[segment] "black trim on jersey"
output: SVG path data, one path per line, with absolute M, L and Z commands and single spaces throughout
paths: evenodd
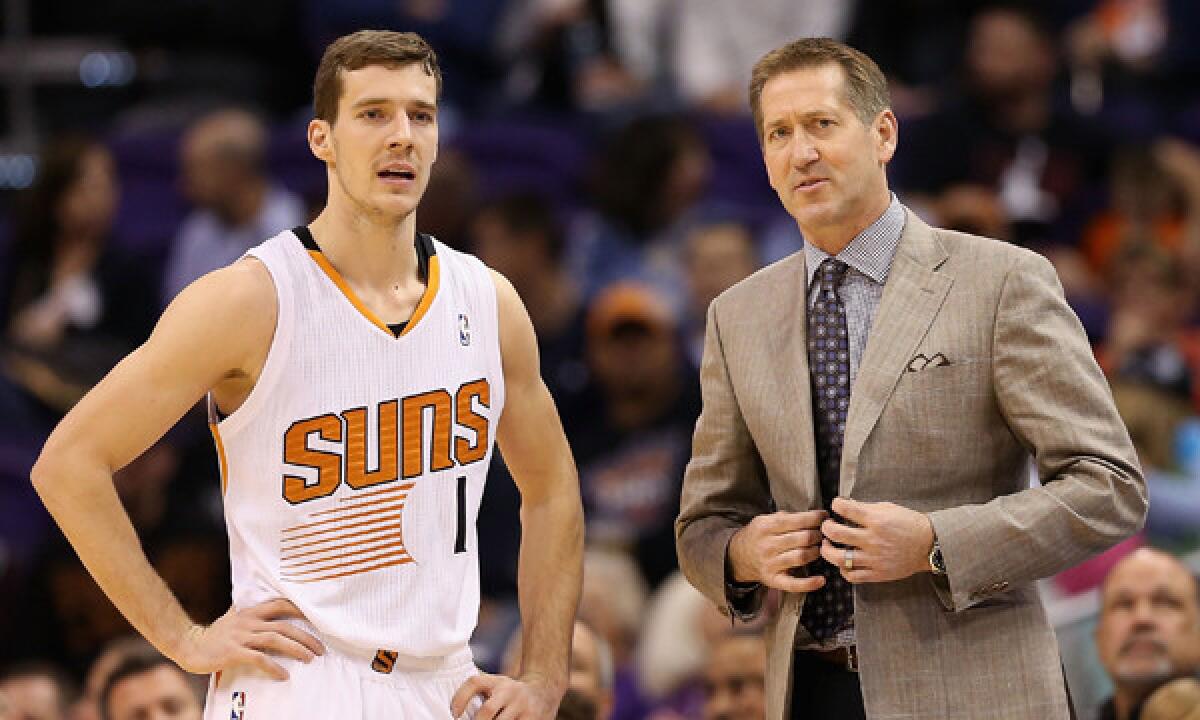
M 417 233 L 413 244 L 417 252 L 418 272 L 419 279 L 424 283 L 428 282 L 430 258 L 436 254 L 436 250 L 432 236 L 422 233 Z M 292 231 L 300 241 L 306 250 L 324 253 L 316 242 L 308 227 L 303 224 L 292 229 Z M 404 324 L 400 324 L 402 329 Z
M 430 258 L 436 254 L 436 249 L 432 236 L 422 233 L 416 233 L 414 244 L 417 253 L 418 271 L 418 278 L 428 286 Z M 314 252 L 323 253 L 307 226 L 301 225 L 292 229 L 292 231 L 300 241 L 305 249 Z M 408 321 L 386 325 L 394 336 L 398 337 L 407 329 Z

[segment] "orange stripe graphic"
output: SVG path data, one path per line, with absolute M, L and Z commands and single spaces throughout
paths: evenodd
M 335 574 L 313 578 L 300 579 L 282 578 L 286 581 L 304 584 L 345 577 L 369 572 L 380 569 L 414 562 L 413 558 L 405 556 L 399 559 L 393 560 L 364 568 L 357 569 Z
M 365 543 L 369 543 L 384 539 L 395 537 L 402 537 L 402 532 L 371 538 L 316 549 L 280 558 L 282 562 L 289 562 L 304 557 L 333 551 Z M 401 530 L 401 524 L 397 524 L 350 534 L 332 539 L 336 541 L 387 530 Z M 283 551 L 290 552 L 302 549 L 308 545 L 302 545 Z M 328 542 L 327 539 L 308 544 L 319 544 Z
M 398 495 L 383 498 L 359 504 L 340 507 L 309 514 L 313 517 L 356 510 L 361 508 L 370 507 L 407 498 L 407 493 L 403 493 Z
M 409 482 L 398 486 L 386 488 L 378 490 L 363 492 L 357 492 L 350 496 L 339 498 L 340 502 L 356 501 L 368 497 L 401 491 L 405 491 L 414 487 L 415 483 Z
M 311 532 L 282 539 L 282 542 L 293 542 L 297 540 L 340 530 L 366 526 L 371 525 L 390 520 L 400 520 L 400 515 L 390 516 L 386 516 L 369 520 L 352 523 L 340 526 L 335 526 Z
M 336 522 L 340 520 L 345 520 L 376 515 L 391 510 L 404 508 L 402 501 L 399 505 L 387 506 L 366 512 L 345 514 L 313 522 L 285 528 L 282 532 L 287 533 L 296 530 L 305 529 Z
M 402 547 L 385 553 L 367 556 L 323 567 L 312 568 L 307 570 L 302 570 L 284 574 L 284 579 L 295 579 L 307 575 L 312 575 L 354 566 L 370 562 L 403 556 L 409 557 L 406 549 Z
M 292 571 L 305 566 L 352 557 L 361 557 L 379 550 L 400 548 L 404 549 L 401 532 L 374 540 L 393 539 L 399 539 L 401 541 L 367 547 L 360 547 L 348 552 L 313 559 L 287 565 L 281 565 L 281 571 Z M 350 544 L 357 545 L 357 543 Z
M 439 289 L 440 281 L 440 265 L 437 255 L 431 255 L 429 259 L 427 286 L 418 305 L 403 331 L 401 332 L 401 336 L 407 335 L 417 324 L 427 311 Z
M 354 532 L 310 541 L 305 543 L 298 544 L 282 550 L 283 553 L 294 552 L 305 548 L 323 544 L 336 542 L 373 533 L 401 529 L 401 522 L 390 525 L 378 525 Z M 322 552 L 333 548 L 326 548 L 315 551 Z M 398 516 L 390 519 L 401 520 Z
M 228 479 L 228 472 L 226 456 L 222 440 L 216 423 L 210 423 L 209 428 L 214 440 L 218 455 L 219 463 L 219 467 L 222 495 L 226 494 Z

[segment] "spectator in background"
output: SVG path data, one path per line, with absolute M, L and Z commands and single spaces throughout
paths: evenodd
M 587 355 L 597 397 L 592 411 L 576 425 L 571 440 L 580 474 L 580 482 L 585 505 L 589 541 L 631 550 L 648 584 L 653 587 L 677 567 L 671 538 L 673 518 L 677 511 L 683 468 L 687 461 L 693 425 L 699 412 L 698 384 L 693 373 L 688 371 L 676 335 L 676 323 L 665 301 L 649 287 L 624 282 L 608 288 L 596 298 L 587 316 Z
M 1101 662 L 1114 683 L 1114 694 L 1101 710 L 1101 720 L 1134 720 L 1139 717 L 1140 707 L 1161 685 L 1177 678 L 1195 676 L 1200 667 L 1200 587 L 1189 569 L 1176 558 L 1159 550 L 1142 548 L 1125 558 L 1113 568 L 1103 584 L 1100 616 L 1096 631 L 1096 641 Z
M 159 654 L 149 643 L 139 636 L 132 635 L 119 638 L 109 643 L 89 667 L 85 676 L 82 693 L 71 709 L 70 720 L 102 720 L 100 703 L 103 690 L 114 670 L 128 658 L 134 656 L 154 656 Z
M 0 298 L 0 321 L 3 325 L 4 365 L 7 378 L 56 414 L 64 412 L 125 353 L 145 338 L 153 322 L 152 300 L 141 293 L 149 284 L 135 265 L 108 244 L 120 193 L 112 156 L 104 146 L 86 137 L 68 136 L 51 143 L 43 150 L 36 182 L 18 204 L 19 211 L 12 260 L 5 269 L 7 297 Z M 33 413 L 6 409 L 3 422 L 16 422 L 26 429 L 37 422 Z
M 593 629 L 603 645 L 611 650 L 612 680 L 612 704 L 610 717 L 616 720 L 640 720 L 646 712 L 646 704 L 639 687 L 634 660 L 634 654 L 642 624 L 647 601 L 647 586 L 631 556 L 626 552 L 614 549 L 593 547 L 585 550 L 583 586 L 578 618 Z
M 578 705 L 587 716 L 596 720 L 608 720 L 613 706 L 613 664 L 611 650 L 606 642 L 590 627 L 583 621 L 577 620 L 574 625 L 571 647 L 570 664 L 568 682 L 568 693 L 575 695 L 580 702 L 570 704 Z M 504 654 L 502 673 L 518 677 L 521 666 L 521 634 L 518 629 L 511 636 Z
M 688 296 L 683 324 L 687 355 L 692 367 L 699 368 L 703 348 L 706 316 L 709 304 L 722 292 L 751 274 L 761 266 L 753 237 L 745 226 L 735 222 L 726 222 L 694 227 L 684 239 L 684 267 L 687 279 Z
M 675 7 L 673 75 L 684 101 L 692 106 L 717 113 L 745 114 L 746 79 L 764 48 L 777 47 L 800 36 L 824 36 L 844 39 L 852 23 L 856 3 L 844 0 L 750 0 L 740 3 L 730 3 L 723 0 L 688 0 Z
M 61 669 L 48 663 L 36 662 L 15 666 L 0 675 L 0 713 L 7 709 L 7 714 L 0 714 L 1 720 L 67 720 L 67 712 L 77 693 L 73 682 Z
M 678 249 L 693 212 L 708 188 L 713 163 L 703 138 L 686 118 L 669 116 L 646 116 L 633 120 L 614 136 L 600 159 L 595 190 L 595 214 L 584 217 L 571 233 L 571 256 L 568 260 L 573 275 L 587 298 L 616 281 L 634 279 L 651 283 L 668 294 L 673 302 L 679 299 L 681 283 L 678 265 Z
M 584 309 L 578 288 L 564 267 L 565 240 L 562 227 L 552 207 L 543 197 L 532 193 L 517 193 L 500 197 L 485 204 L 479 211 L 472 225 L 474 249 L 480 259 L 510 280 L 527 308 L 537 336 L 542 376 L 561 408 L 566 399 L 578 394 L 587 380 L 587 372 L 583 362 L 584 331 Z
M 936 224 L 975 233 L 996 232 L 997 225 L 1011 227 L 1010 240 L 1025 246 L 1043 246 L 1052 242 L 1073 242 L 1090 180 L 1101 175 L 1105 146 L 1098 141 L 1096 130 L 1077 116 L 1061 111 L 1057 105 L 1053 85 L 1057 66 L 1053 39 L 1037 15 L 1008 5 L 981 10 L 970 23 L 964 60 L 965 77 L 961 95 L 930 116 L 914 123 L 897 159 L 897 187 L 925 196 L 923 203 L 934 212 Z M 995 218 L 994 207 L 1002 208 L 1007 223 Z M 974 188 L 977 192 L 950 194 L 963 186 Z
M 105 720 L 201 720 L 202 714 L 200 683 L 162 655 L 134 655 L 125 658 L 113 669 L 101 693 L 101 717 Z M 241 715 L 235 710 L 234 718 Z
M 227 108 L 204 116 L 188 129 L 182 142 L 181 155 L 183 192 L 196 208 L 184 221 L 173 243 L 165 272 L 162 301 L 165 305 L 185 287 L 200 276 L 231 263 L 263 239 L 305 222 L 306 212 L 301 198 L 273 183 L 266 174 L 267 131 L 262 122 L 248 111 Z
M 704 699 L 703 720 L 760 720 L 766 716 L 765 686 L 766 660 L 766 645 L 761 632 L 744 632 L 731 633 L 718 640 L 711 649 L 704 671 Z
M 1169 255 L 1151 245 L 1132 245 L 1125 250 L 1114 265 L 1111 283 L 1112 309 L 1105 342 L 1097 352 L 1103 368 L 1116 380 L 1154 387 L 1185 403 L 1197 400 L 1196 380 L 1200 375 L 1200 349 L 1185 325 L 1194 308 L 1194 299 L 1188 291 L 1180 264 Z

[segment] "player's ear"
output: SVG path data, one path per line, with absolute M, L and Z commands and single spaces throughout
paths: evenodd
M 307 136 L 310 149 L 315 157 L 327 163 L 332 163 L 334 158 L 331 139 L 331 125 L 326 121 L 315 117 L 308 125 Z

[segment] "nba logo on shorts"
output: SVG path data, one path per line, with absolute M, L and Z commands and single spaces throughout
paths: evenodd
M 231 720 L 245 720 L 245 709 L 246 695 L 244 691 L 236 691 L 232 693 L 232 705 Z
M 458 314 L 459 328 L 459 337 L 461 345 L 465 346 L 469 346 L 471 340 L 468 317 L 464 314 Z

